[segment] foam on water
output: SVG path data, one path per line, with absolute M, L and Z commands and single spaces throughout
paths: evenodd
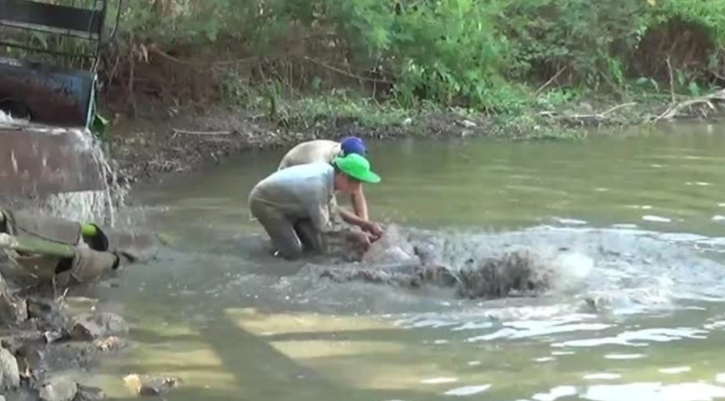
M 456 300 L 451 293 L 428 288 L 409 290 L 378 284 L 358 283 L 333 283 L 300 274 L 283 278 L 273 287 L 292 296 L 293 301 L 304 299 L 308 307 L 323 306 L 328 310 L 391 314 L 409 323 L 447 325 L 458 327 L 491 320 L 512 321 L 532 319 L 560 325 L 559 316 L 577 316 L 578 320 L 601 313 L 620 316 L 689 307 L 688 303 L 702 301 L 725 300 L 725 268 L 722 264 L 707 258 L 695 248 L 694 244 L 708 244 L 711 249 L 722 245 L 713 238 L 682 234 L 661 234 L 639 230 L 629 230 L 542 226 L 513 232 L 493 233 L 405 229 L 407 236 L 414 245 L 425 244 L 433 249 L 439 261 L 450 267 L 463 266 L 467 260 L 496 256 L 507 250 L 525 247 L 534 249 L 542 267 L 558 271 L 554 289 L 546 295 L 535 298 L 507 298 L 492 300 Z M 536 330 L 567 330 L 563 327 L 551 328 L 541 327 Z

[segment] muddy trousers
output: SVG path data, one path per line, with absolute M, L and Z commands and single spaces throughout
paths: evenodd
M 252 200 L 249 205 L 251 214 L 255 217 L 265 230 L 270 237 L 274 248 L 279 251 L 280 255 L 286 259 L 298 259 L 306 251 L 321 252 L 323 248 L 321 235 L 312 225 L 311 220 L 303 218 L 299 219 L 292 219 L 282 213 L 272 206 L 264 203 Z

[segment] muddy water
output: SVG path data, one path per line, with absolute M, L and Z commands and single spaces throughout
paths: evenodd
M 464 230 L 486 246 L 521 243 L 573 248 L 581 257 L 573 264 L 589 265 L 589 275 L 568 291 L 536 300 L 461 301 L 433 292 L 417 293 L 364 284 L 334 284 L 314 281 L 299 272 L 303 262 L 284 262 L 268 257 L 261 228 L 249 220 L 245 196 L 256 182 L 274 169 L 284 151 L 252 153 L 187 178 L 133 194 L 138 205 L 122 212 L 117 221 L 130 221 L 174 236 L 174 244 L 151 263 L 126 271 L 117 288 L 108 289 L 106 297 L 117 300 L 133 325 L 133 348 L 123 359 L 107 362 L 99 381 L 113 397 L 132 398 L 118 377 L 132 372 L 179 376 L 185 384 L 166 398 L 170 400 L 435 400 L 459 397 L 492 400 L 707 400 L 725 396 L 725 359 L 719 355 L 725 344 L 725 303 L 724 226 L 725 126 L 697 125 L 621 138 L 597 138 L 583 142 L 504 143 L 487 140 L 372 142 L 371 160 L 384 182 L 365 188 L 374 218 L 453 237 L 449 231 Z M 584 295 L 603 301 L 597 311 L 583 307 Z

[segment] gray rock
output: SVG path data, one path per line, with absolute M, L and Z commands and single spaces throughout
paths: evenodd
M 60 339 L 65 335 L 69 320 L 65 313 L 63 313 L 58 305 L 53 301 L 45 299 L 31 297 L 27 299 L 28 318 L 35 320 L 38 330 L 46 332 L 50 340 L 57 335 Z
M 125 377 L 124 380 L 127 385 L 135 390 L 140 396 L 149 396 L 164 395 L 171 389 L 177 387 L 180 383 L 179 379 L 170 377 L 160 378 L 143 375 L 132 374 Z
M 116 335 L 122 335 L 127 334 L 129 329 L 127 323 L 119 316 L 115 314 L 107 312 L 102 312 L 98 313 L 89 313 L 80 315 L 74 318 L 71 328 L 70 333 L 72 339 L 78 341 L 92 341 L 99 338 Z
M 17 324 L 27 319 L 27 309 L 25 300 L 15 296 L 7 283 L 0 274 L 0 324 L 7 324 L 12 325 Z
M 15 357 L 9 351 L 4 348 L 0 347 L 0 390 L 3 391 L 16 388 L 19 386 L 20 379 L 18 363 Z
M 39 389 L 39 398 L 43 401 L 73 401 L 78 391 L 78 387 L 75 381 L 67 377 L 58 376 L 49 379 L 40 384 Z
M 78 384 L 78 388 L 77 392 L 73 401 L 94 401 L 101 400 L 105 399 L 105 394 L 102 389 L 94 387 L 85 386 Z

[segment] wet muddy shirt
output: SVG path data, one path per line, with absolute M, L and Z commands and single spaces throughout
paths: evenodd
M 329 140 L 313 140 L 299 144 L 291 149 L 282 159 L 278 168 L 279 170 L 296 165 L 320 162 L 330 163 L 336 157 L 341 154 L 341 143 Z
M 329 232 L 334 231 L 332 224 L 331 215 L 337 211 L 334 201 L 334 168 L 328 163 L 316 162 L 294 166 L 277 171 L 258 183 L 251 191 L 249 201 L 255 200 L 271 206 L 290 219 L 303 218 L 310 218 L 315 228 L 322 232 Z

